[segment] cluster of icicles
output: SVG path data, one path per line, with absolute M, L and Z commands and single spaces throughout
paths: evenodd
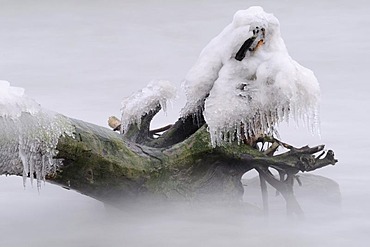
M 24 95 L 23 89 L 10 86 L 8 82 L 0 81 L 0 165 L 0 174 L 23 174 L 24 182 L 29 175 L 32 183 L 34 176 L 37 180 L 37 186 L 40 187 L 41 181 L 45 179 L 46 175 L 54 173 L 61 164 L 61 161 L 54 158 L 57 154 L 56 146 L 61 135 L 68 135 L 72 136 L 73 130 L 72 126 L 66 118 L 60 115 L 41 108 L 36 102 Z
M 240 117 L 221 124 L 218 122 L 212 122 L 212 116 L 208 116 L 207 122 L 212 124 L 208 126 L 208 130 L 210 133 L 212 146 L 217 146 L 237 141 L 240 145 L 244 139 L 255 138 L 262 135 L 278 136 L 278 124 L 283 121 L 289 124 L 289 119 L 294 119 L 297 125 L 301 122 L 304 127 L 307 127 L 309 132 L 319 135 L 319 117 L 318 108 L 313 107 L 304 112 L 300 109 L 296 109 L 293 111 L 288 107 L 282 107 L 269 110 L 256 110 L 254 116 L 244 118 Z

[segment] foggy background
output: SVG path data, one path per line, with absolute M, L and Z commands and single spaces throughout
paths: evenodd
M 46 183 L 39 192 L 28 182 L 24 190 L 21 178 L 0 176 L 0 246 L 223 246 L 236 244 L 246 246 L 366 246 L 370 239 L 370 199 L 368 154 L 370 145 L 367 135 L 370 101 L 369 97 L 370 33 L 370 3 L 366 1 L 223 1 L 219 0 L 189 1 L 142 1 L 46 0 L 42 1 L 0 0 L 0 79 L 10 81 L 11 85 L 25 88 L 28 95 L 44 107 L 71 117 L 105 126 L 109 115 L 120 116 L 121 99 L 145 86 L 152 79 L 168 79 L 178 86 L 179 96 L 166 115 L 160 112 L 152 125 L 156 127 L 175 122 L 185 101 L 180 85 L 188 70 L 196 60 L 202 48 L 228 24 L 237 10 L 260 4 L 266 12 L 273 13 L 280 20 L 282 36 L 293 59 L 313 70 L 319 81 L 322 91 L 321 114 L 321 137 L 311 136 L 305 128 L 297 128 L 293 122 L 288 126 L 282 126 L 280 133 L 282 140 L 296 146 L 324 144 L 335 151 L 339 163 L 334 167 L 327 167 L 314 172 L 338 182 L 342 195 L 342 203 L 334 209 L 320 202 L 301 199 L 301 205 L 306 214 L 306 221 L 300 222 L 286 220 L 284 202 L 266 219 L 232 209 L 198 208 L 195 213 L 182 212 L 181 206 L 152 212 L 149 207 L 139 214 L 109 210 L 100 202 L 75 192 Z

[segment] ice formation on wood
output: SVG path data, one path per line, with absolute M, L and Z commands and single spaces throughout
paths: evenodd
M 318 82 L 312 71 L 300 65 L 290 57 L 280 34 L 280 23 L 274 15 L 264 12 L 261 7 L 252 7 L 246 10 L 241 10 L 236 13 L 231 23 L 203 49 L 198 60 L 188 73 L 184 83 L 184 87 L 188 102 L 182 111 L 182 117 L 202 112 L 208 125 L 213 145 L 219 145 L 226 141 L 240 140 L 245 137 L 251 137 L 274 130 L 279 122 L 292 118 L 297 121 L 301 120 L 314 131 L 318 122 L 318 106 L 320 91 Z
M 168 81 L 162 80 L 152 80 L 146 87 L 139 91 L 124 99 L 121 104 L 122 106 L 121 111 L 122 115 L 121 122 L 121 131 L 127 129 L 130 124 L 137 124 L 138 127 L 140 127 L 142 115 L 143 116 L 151 111 L 154 111 L 159 105 L 165 112 L 166 110 L 168 101 L 173 100 L 176 96 L 176 88 L 173 84 Z
M 7 81 L 0 81 L 0 156 L 0 174 L 23 174 L 24 179 L 29 175 L 32 181 L 34 175 L 37 179 L 37 184 L 39 187 L 41 181 L 46 175 L 54 172 L 60 164 L 60 160 L 54 159 L 57 153 L 56 147 L 60 136 L 65 134 L 72 135 L 73 129 L 66 118 L 62 116 L 48 111 L 40 107 L 40 105 L 25 95 L 23 88 L 12 87 Z

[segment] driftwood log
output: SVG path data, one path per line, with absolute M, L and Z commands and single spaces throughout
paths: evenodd
M 233 143 L 214 148 L 210 145 L 210 138 L 203 118 L 191 116 L 179 120 L 159 137 L 155 139 L 149 129 L 152 118 L 161 109 L 159 108 L 143 116 L 140 128 L 133 124 L 122 135 L 108 129 L 77 120 L 71 120 L 75 128 L 75 137 L 61 137 L 57 147 L 59 151 L 58 158 L 63 159 L 63 164 L 56 174 L 48 176 L 48 180 L 53 181 L 102 201 L 115 204 L 125 202 L 134 201 L 143 197 L 158 198 L 166 200 L 181 200 L 200 201 L 207 200 L 230 201 L 240 201 L 243 193 L 243 186 L 241 182 L 242 175 L 253 169 L 257 170 L 260 175 L 262 192 L 265 210 L 267 209 L 266 182 L 273 186 L 286 200 L 288 213 L 300 215 L 302 211 L 293 193 L 293 182 L 296 178 L 295 174 L 299 172 L 307 172 L 329 165 L 333 165 L 337 162 L 331 150 L 324 152 L 324 146 L 295 148 L 270 137 L 263 137 L 256 140 L 256 144 L 266 142 L 270 145 L 263 151 L 256 145 L 252 146 L 243 144 Z M 275 151 L 279 146 L 288 149 L 285 153 L 275 155 Z M 270 169 L 274 169 L 279 172 L 280 180 L 274 176 Z

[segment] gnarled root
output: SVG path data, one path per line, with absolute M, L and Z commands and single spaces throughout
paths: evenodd
M 263 152 L 266 155 L 262 157 L 254 157 L 251 161 L 251 157 L 246 155 L 242 158 L 249 164 L 253 162 L 253 167 L 258 171 L 260 178 L 263 206 L 265 214 L 268 210 L 268 203 L 266 182 L 276 189 L 278 193 L 282 195 L 286 202 L 287 211 L 288 215 L 295 215 L 299 217 L 303 216 L 303 212 L 294 195 L 293 184 L 295 179 L 301 186 L 301 182 L 296 174 L 300 171 L 305 172 L 311 171 L 330 165 L 334 165 L 337 161 L 334 157 L 334 152 L 331 150 L 324 152 L 324 145 L 315 146 L 311 148 L 307 146 L 301 148 L 297 148 L 273 138 L 269 137 L 263 139 L 261 137 L 258 141 L 269 142 L 270 146 Z M 290 150 L 289 151 L 273 156 L 279 147 L 283 147 Z M 279 180 L 271 173 L 270 168 L 277 170 L 279 174 Z M 314 155 L 319 152 L 322 152 L 316 156 Z

